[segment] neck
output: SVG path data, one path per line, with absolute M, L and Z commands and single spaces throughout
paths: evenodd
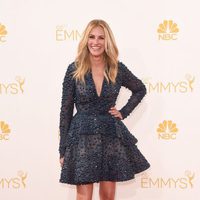
M 96 68 L 104 67 L 104 61 L 103 56 L 99 56 L 97 57 L 90 55 L 90 60 L 92 69 L 93 67 L 95 68 L 98 67 Z

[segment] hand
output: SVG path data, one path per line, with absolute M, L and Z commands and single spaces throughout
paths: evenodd
M 61 167 L 63 167 L 64 161 L 64 157 L 63 157 L 61 158 L 60 159 L 60 163 Z
M 115 107 L 111 107 L 109 111 L 109 113 L 110 113 L 116 117 L 119 117 L 122 121 L 123 118 L 121 114 Z

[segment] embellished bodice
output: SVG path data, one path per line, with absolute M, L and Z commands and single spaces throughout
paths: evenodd
M 123 118 L 123 119 L 127 117 L 139 103 L 142 100 L 146 93 L 146 88 L 142 81 L 135 76 L 122 62 L 118 62 L 118 73 L 116 78 L 116 82 L 114 85 L 111 80 L 109 84 L 104 76 L 101 92 L 99 96 L 98 96 L 93 78 L 91 72 L 88 72 L 85 76 L 85 87 L 81 82 L 77 81 L 73 78 L 72 72 L 76 69 L 75 63 L 73 61 L 68 67 L 64 79 L 63 83 L 62 98 L 60 116 L 60 141 L 59 150 L 61 158 L 64 154 L 66 145 L 67 135 L 72 136 L 78 130 L 79 134 L 89 134 L 102 133 L 110 131 L 114 128 L 116 131 L 115 121 L 121 119 L 113 117 L 109 112 L 111 106 L 115 106 L 116 102 L 121 86 L 128 88 L 132 93 L 126 104 L 119 110 Z M 73 117 L 74 104 L 77 111 Z

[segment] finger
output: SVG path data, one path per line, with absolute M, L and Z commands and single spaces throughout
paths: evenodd
M 114 114 L 119 115 L 119 112 L 117 111 L 115 111 Z
M 108 112 L 119 112 L 115 109 L 113 109 Z
M 116 116 L 121 118 L 121 113 L 119 112 L 117 112 Z
M 116 112 L 112 112 L 114 113 L 111 113 L 111 115 L 115 115 L 114 116 L 118 114 Z
M 114 111 L 110 111 L 111 114 L 115 114 L 117 112 Z
M 116 117 L 120 116 L 119 115 L 119 113 L 117 112 L 111 114 L 114 115 Z

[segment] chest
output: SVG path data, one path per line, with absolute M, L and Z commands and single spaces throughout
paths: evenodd
M 120 79 L 117 76 L 116 81 L 116 83 L 114 84 L 110 82 L 108 83 L 106 79 L 106 78 L 101 75 L 97 75 L 93 76 L 92 73 L 88 73 L 85 77 L 85 86 L 83 83 L 79 82 L 76 83 L 76 89 L 75 94 L 78 101 L 83 102 L 87 102 L 96 99 L 105 99 L 103 100 L 110 99 L 116 99 L 119 93 L 119 92 L 121 85 Z

